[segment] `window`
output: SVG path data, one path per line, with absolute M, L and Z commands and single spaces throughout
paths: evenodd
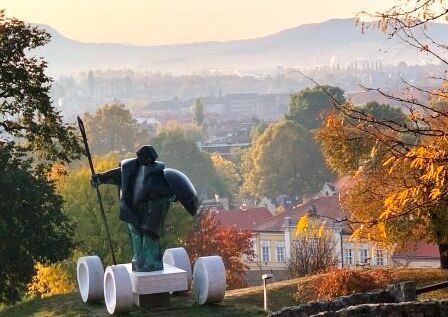
M 344 248 L 344 263 L 348 265 L 352 265 L 353 263 L 352 248 Z
M 269 247 L 267 246 L 263 246 L 262 249 L 262 258 L 263 262 L 269 262 Z
M 380 266 L 384 266 L 384 254 L 382 249 L 376 249 L 376 265 Z
M 285 262 L 285 248 L 283 243 L 277 243 L 276 248 L 277 262 Z
M 261 241 L 261 256 L 262 262 L 270 262 L 270 245 L 269 241 Z
M 360 253 L 359 256 L 359 263 L 364 264 L 368 262 L 368 249 L 366 248 L 360 248 L 359 253 Z

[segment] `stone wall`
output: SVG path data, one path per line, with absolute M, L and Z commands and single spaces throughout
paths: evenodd
M 309 303 L 291 307 L 284 308 L 280 311 L 271 313 L 269 316 L 274 317 L 308 317 L 319 313 L 328 311 L 333 312 L 338 311 L 347 307 L 357 305 L 365 304 L 388 303 L 396 303 L 396 298 L 387 290 L 378 290 L 373 292 L 355 294 L 347 296 L 341 296 L 332 301 L 311 302 Z
M 448 308 L 448 302 L 414 302 L 416 299 L 416 284 L 412 281 L 391 285 L 384 290 L 375 290 L 370 292 L 353 294 L 348 296 L 342 296 L 330 301 L 312 302 L 296 306 L 285 308 L 277 312 L 270 313 L 269 317 L 309 317 L 313 316 L 338 317 L 349 317 L 354 316 L 371 317 L 380 317 L 384 316 L 399 317 L 404 316 L 421 317 L 448 316 L 448 314 L 436 315 L 432 314 L 428 315 L 424 314 L 408 315 L 407 311 L 412 312 L 412 309 L 425 309 L 426 306 L 431 306 L 430 311 L 437 312 Z M 397 308 L 397 314 L 389 313 Z M 407 302 L 404 304 L 396 304 L 400 302 Z
M 338 311 L 323 312 L 308 316 L 311 317 L 439 317 L 448 316 L 448 300 L 437 301 L 427 300 L 428 301 L 416 302 L 390 303 L 380 304 L 367 304 L 345 308 Z

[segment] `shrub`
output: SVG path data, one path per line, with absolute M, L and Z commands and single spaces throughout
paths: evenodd
M 35 268 L 36 272 L 28 286 L 27 295 L 35 294 L 41 297 L 45 297 L 73 292 L 76 288 L 76 287 L 70 278 L 68 273 L 62 267 L 61 263 L 55 264 L 45 265 L 40 263 L 36 263 Z
M 356 270 L 348 268 L 343 268 L 341 269 L 333 269 L 328 273 L 322 275 L 311 284 L 299 284 L 296 296 L 298 300 L 302 301 L 325 300 L 330 300 L 336 297 L 356 293 L 364 292 L 380 288 L 384 288 L 391 282 L 391 276 L 387 271 L 380 269 L 371 270 L 367 271 L 363 270 Z

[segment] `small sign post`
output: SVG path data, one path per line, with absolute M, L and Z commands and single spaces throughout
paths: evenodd
M 269 273 L 267 274 L 262 275 L 264 291 L 264 310 L 268 311 L 268 306 L 267 289 L 267 280 L 274 278 L 272 273 Z

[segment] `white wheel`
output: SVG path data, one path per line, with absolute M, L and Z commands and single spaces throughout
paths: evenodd
M 208 256 L 206 257 L 199 257 L 195 262 L 193 274 L 193 286 L 196 302 L 201 305 L 220 302 L 224 299 L 226 284 L 226 274 L 224 264 L 220 256 Z
M 83 302 L 92 302 L 97 301 L 103 299 L 103 279 L 104 273 L 103 266 L 101 260 L 98 256 L 94 255 L 95 256 L 88 256 L 80 257 L 77 262 L 77 278 L 80 294 L 82 298 Z
M 187 272 L 188 284 L 188 289 L 192 288 L 191 287 L 192 277 L 192 271 L 190 261 L 188 255 L 186 251 L 183 247 L 177 247 L 179 248 L 174 248 L 166 249 L 163 256 L 163 262 L 171 265 Z
M 104 278 L 104 295 L 106 307 L 109 313 L 112 314 L 122 312 L 128 312 L 132 308 L 133 302 L 133 298 L 131 282 L 130 276 L 128 271 L 124 265 L 117 265 L 115 266 L 108 266 L 105 271 Z

